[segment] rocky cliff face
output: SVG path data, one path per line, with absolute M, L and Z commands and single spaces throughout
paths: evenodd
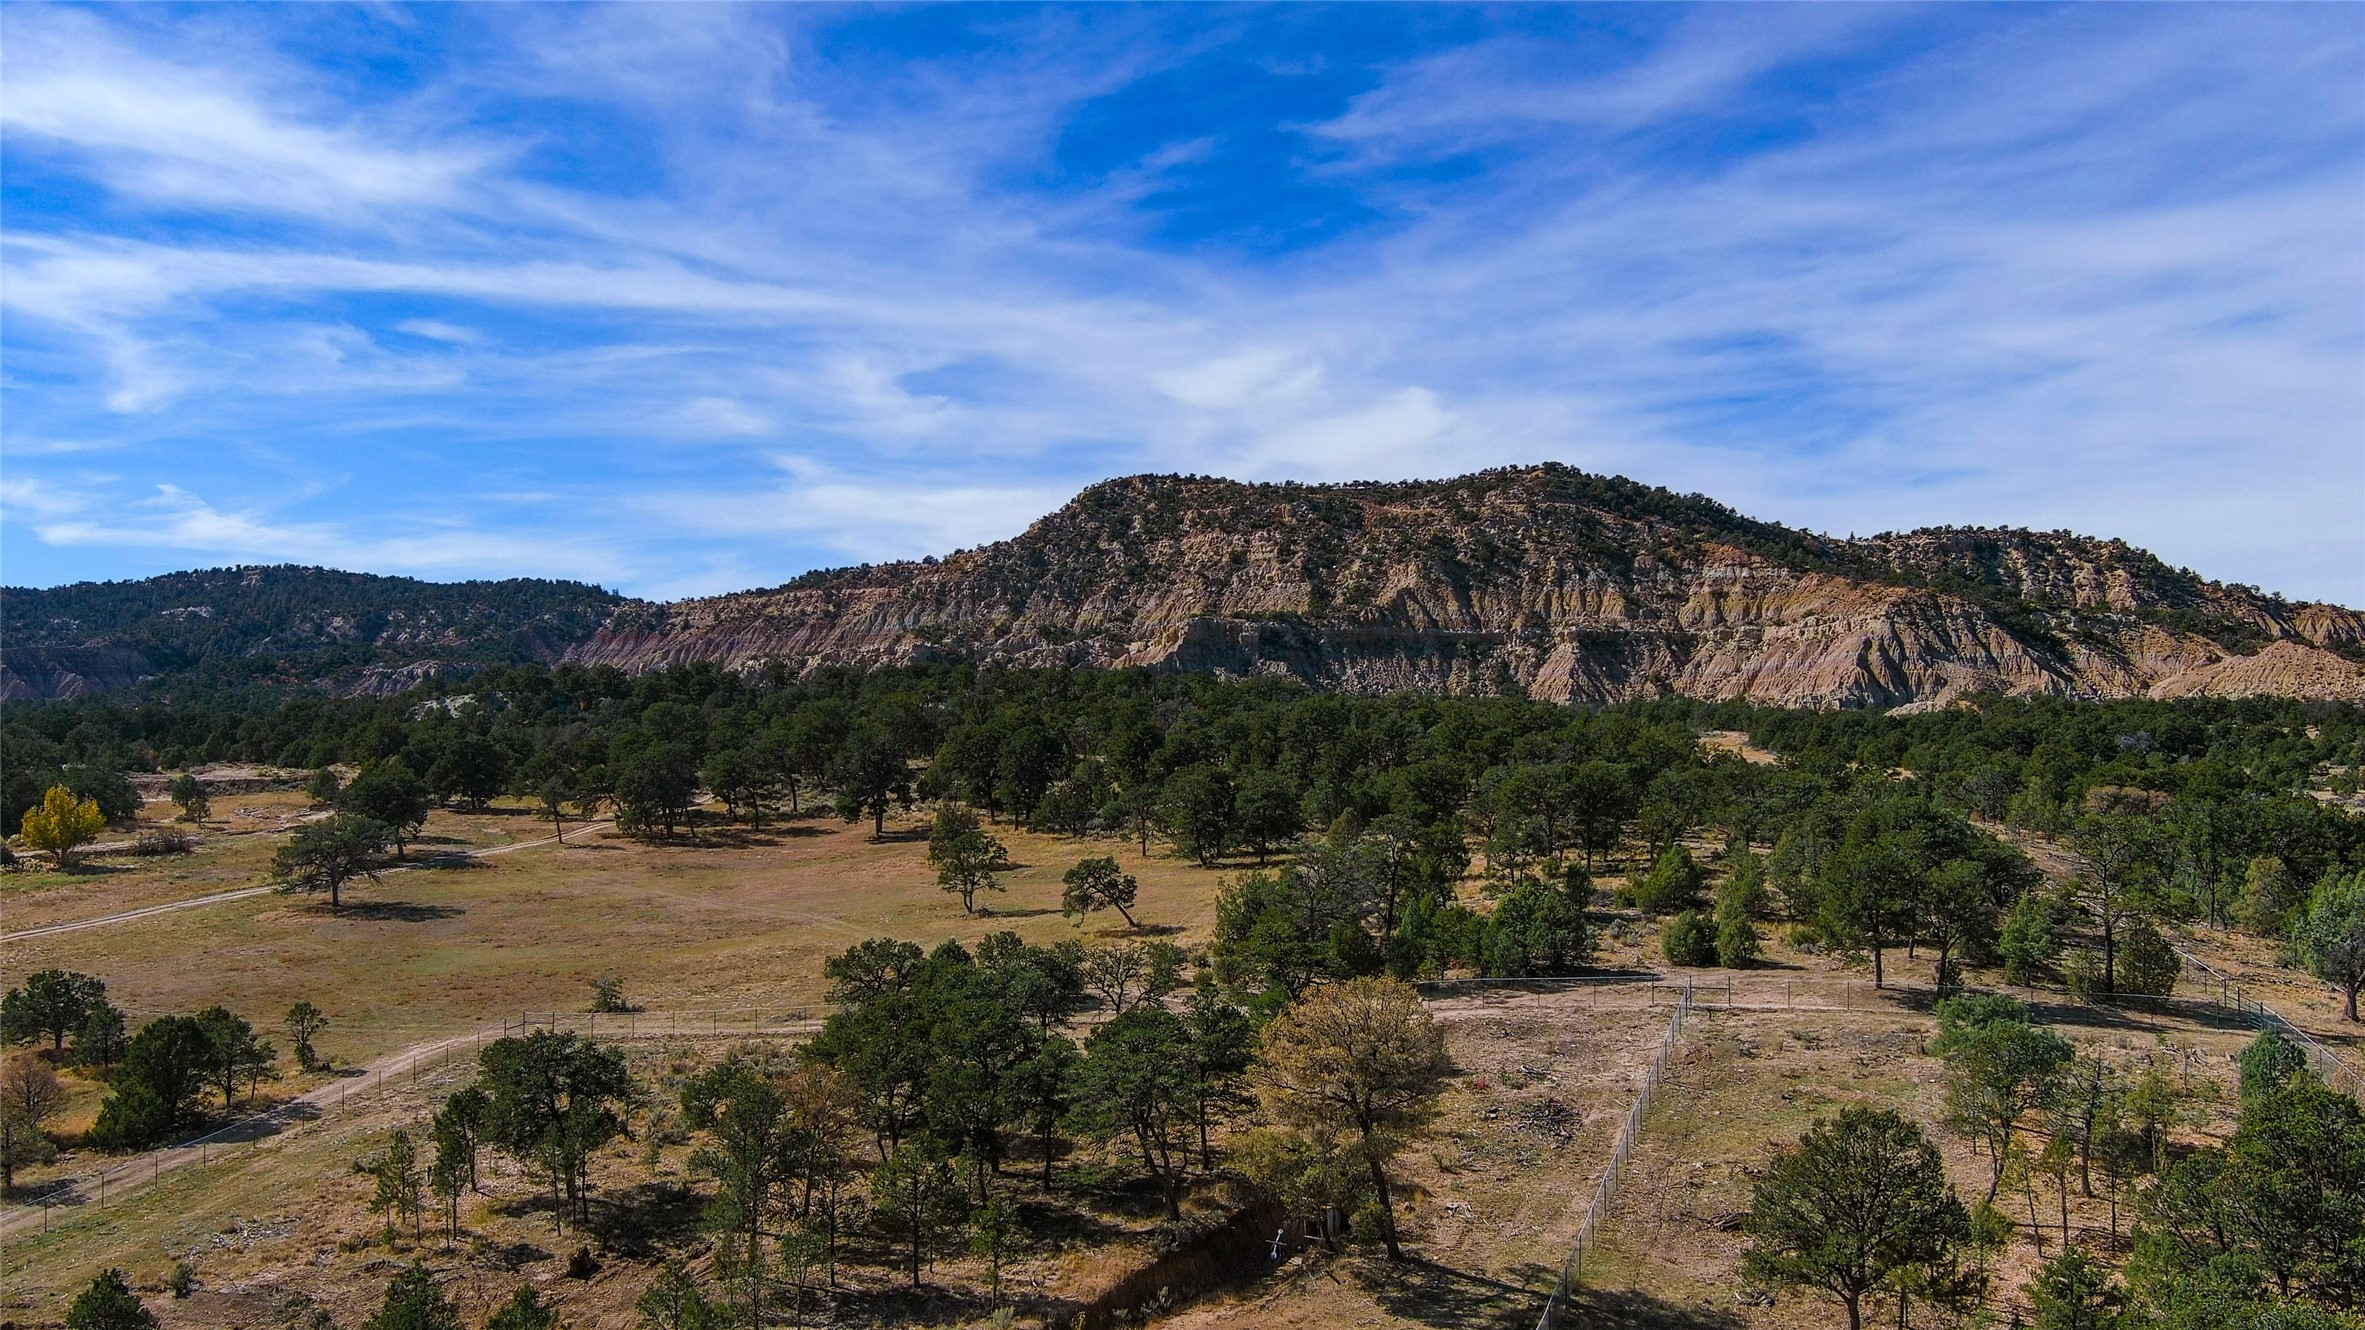
M 1806 707 L 1935 706 L 1981 691 L 2095 697 L 2273 694 L 2365 701 L 2365 632 L 2365 615 L 2207 582 L 2121 543 L 2021 531 L 1935 530 L 1841 542 L 1749 520 L 1707 500 L 1547 465 L 1425 483 L 1304 486 L 1140 476 L 1095 486 L 1015 539 L 937 560 L 811 574 L 781 588 L 661 606 L 625 606 L 566 658 L 639 670 L 703 660 L 748 669 L 776 659 L 799 669 L 961 657 L 1019 665 L 1141 666 L 1242 675 L 1277 673 L 1344 690 L 1524 691 L 1543 698 L 1597 703 L 1666 694 Z
M 120 647 L 30 647 L 0 652 L 0 703 L 48 699 L 71 700 L 123 690 L 155 674 L 155 667 L 138 651 Z

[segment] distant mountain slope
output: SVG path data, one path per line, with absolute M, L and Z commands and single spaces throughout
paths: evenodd
M 151 678 L 192 678 L 230 684 L 268 680 L 324 684 L 342 691 L 397 691 L 438 672 L 455 674 L 489 662 L 556 661 L 568 648 L 586 640 L 624 600 L 610 591 L 579 583 L 529 579 L 444 584 L 292 566 L 208 569 L 136 581 L 83 583 L 50 589 L 0 589 L 0 700 L 67 698 L 116 691 Z
M 1528 692 L 1545 698 L 1604 702 L 1667 693 L 1813 707 L 1938 706 L 1977 691 L 2095 697 L 2267 694 L 2365 701 L 2365 615 L 2208 581 L 2121 542 L 2015 530 L 1935 529 L 1841 541 L 1750 519 L 1710 500 L 1547 464 L 1431 482 L 1261 486 L 1201 477 L 1137 476 L 1097 484 L 1014 539 L 932 560 L 814 572 L 778 588 L 656 606 L 578 583 L 531 580 L 442 584 L 287 566 L 221 569 L 42 590 L 0 589 L 0 699 L 87 697 L 141 684 L 278 682 L 384 694 L 493 661 L 601 662 L 636 671 L 701 660 L 749 670 L 776 659 L 798 668 L 940 659 L 1293 675 L 1321 688 Z
M 2014 530 L 1929 530 L 1843 542 L 1752 520 L 1712 501 L 1547 464 L 1432 482 L 1262 486 L 1202 477 L 1138 476 L 1097 484 L 1014 539 L 939 559 L 814 573 L 777 588 L 659 606 L 626 605 L 567 658 L 639 670 L 704 659 L 746 669 L 767 660 L 864 666 L 931 658 L 1289 674 L 1334 689 L 1520 690 L 1557 700 L 1608 701 L 1665 693 L 1815 707 L 1938 705 L 1977 691 L 2095 697 L 2268 694 L 2365 700 L 2365 615 L 2209 582 L 2120 542 Z

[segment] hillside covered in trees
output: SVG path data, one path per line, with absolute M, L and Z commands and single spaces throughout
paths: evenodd
M 99 700 L 14 706 L 0 727 L 15 803 L 19 770 L 94 778 L 222 760 L 347 770 L 314 781 L 324 813 L 282 848 L 282 873 L 303 886 L 398 844 L 434 808 L 522 795 L 576 819 L 611 812 L 624 832 L 658 846 L 820 805 L 859 825 L 933 803 L 928 860 L 964 909 L 1008 867 L 997 829 L 1099 842 L 1065 877 L 1070 911 L 1126 910 L 1134 885 L 1104 851 L 1118 837 L 1224 871 L 1202 953 L 1157 938 L 1033 945 L 999 932 L 970 947 L 874 937 L 827 961 L 829 1015 L 794 1058 L 749 1046 L 668 1085 L 696 1177 L 720 1197 L 703 1222 L 716 1244 L 763 1242 L 765 1214 L 810 1225 L 808 1262 L 884 1263 L 901 1287 L 964 1236 L 981 1262 L 1001 1260 L 1000 1198 L 1064 1168 L 1077 1196 L 1117 1178 L 1148 1189 L 1162 1224 L 1184 1223 L 1184 1199 L 1244 1180 L 1294 1225 L 1352 1214 L 1348 1241 L 1399 1250 L 1385 1167 L 1361 1142 L 1418 1130 L 1452 1070 L 1408 980 L 1586 974 L 1612 931 L 1652 927 L 1669 969 L 1750 970 L 1779 927 L 1785 955 L 1862 958 L 1876 986 L 1914 948 L 1944 999 L 1929 1054 L 1946 1077 L 1947 1132 L 1986 1141 L 2000 1187 L 2031 1118 L 2047 1123 L 2066 1245 L 2073 1176 L 2130 1201 L 2130 1257 L 2116 1269 L 2079 1249 L 2048 1257 L 2038 1216 L 2035 1304 L 2150 1318 L 2041 1324 L 2346 1328 L 2361 1288 L 2349 1241 L 2365 1205 L 2365 1116 L 2271 1037 L 2244 1059 L 2238 1116 L 2222 1144 L 2167 1143 L 2183 1092 L 2158 1065 L 2096 1061 L 2021 1002 L 1976 990 L 1995 981 L 2105 1001 L 2169 994 L 2184 967 L 2179 928 L 2221 927 L 2288 942 L 2294 963 L 2354 996 L 2365 976 L 2365 821 L 2343 807 L 2365 762 L 2365 708 L 2274 699 L 2079 702 L 1997 698 L 1926 714 L 1813 713 L 1679 699 L 1582 709 L 1519 698 L 1324 694 L 1287 679 L 1229 681 L 1140 670 L 776 669 L 748 678 L 704 663 L 632 677 L 611 667 L 488 666 L 466 684 L 386 698 L 227 694 L 180 704 Z M 1846 1110 L 1771 1157 L 1740 1226 L 1762 1283 L 1963 1310 L 2000 1305 L 1986 1256 L 2020 1220 L 1950 1184 L 1922 1127 L 1892 1112 Z M 476 1081 L 435 1112 L 438 1222 L 450 1237 L 476 1146 L 536 1160 L 553 1225 L 589 1221 L 593 1155 L 617 1134 L 604 1116 L 557 1161 L 508 1109 L 538 1077 L 578 1077 L 603 1107 L 642 1092 L 621 1054 L 545 1032 L 488 1046 Z M 1333 1135 L 1327 1101 L 1287 1102 L 1340 1043 L 1325 1020 L 1367 1026 L 1393 1020 L 1424 1096 L 1405 1121 Z M 1833 1183 L 1874 1167 L 1917 1198 L 1913 1242 L 1838 1284 L 1816 1218 L 1863 1193 Z M 183 1077 L 179 1116 L 135 1118 L 137 1074 L 117 1073 L 100 1135 L 137 1146 L 197 1121 L 206 1081 Z M 424 1238 L 427 1147 L 408 1137 L 370 1161 L 379 1200 Z M 736 1257 L 714 1264 L 723 1292 L 757 1314 L 798 1282 Z M 156 1018 L 123 1045 L 207 1048 L 209 1012 Z M 18 1034 L 82 1048 L 81 1027 L 59 1019 Z M 841 1218 L 858 1213 L 868 1242 L 840 1252 Z M 2068 871 L 2038 872 L 2035 846 L 2067 855 Z M 2297 1320 L 2255 1320 L 2279 1298 Z
M 2365 702 L 2365 615 L 2209 581 L 2120 542 L 2006 529 L 1937 529 L 1843 540 L 1753 520 L 1708 499 L 1547 464 L 1434 481 L 1312 486 L 1142 475 L 1096 484 L 1013 539 L 937 559 L 809 573 L 781 587 L 658 606 L 580 584 L 530 580 L 445 584 L 289 567 L 211 570 L 128 582 L 0 591 L 0 689 L 11 701 L 255 685 L 388 694 L 490 663 L 606 663 L 631 674 L 704 660 L 735 672 L 944 663 L 1289 676 L 1318 689 L 1373 694 L 1403 689 L 1607 704 L 1672 696 L 1796 707 L 1859 709 L 1941 705 L 1980 693 L 2085 698 L 2265 695 Z
M 1164 839 L 1203 862 L 1270 853 L 1308 833 L 1381 856 L 1393 881 L 1354 931 L 1305 917 L 1285 871 L 1267 887 L 1243 887 L 1239 910 L 1282 910 L 1292 946 L 1347 947 L 1339 958 L 1296 956 L 1273 965 L 1364 965 L 1361 946 L 1415 948 L 1401 967 L 1484 962 L 1484 941 L 1463 918 L 1414 908 L 1425 893 L 1439 909 L 1475 856 L 1504 888 L 1569 881 L 1637 834 L 1656 858 L 1711 828 L 1723 843 L 1769 846 L 1765 871 L 1809 919 L 1826 908 L 1816 893 L 1867 878 L 1892 882 L 1900 898 L 1841 928 L 1907 940 L 1919 934 L 1912 901 L 1943 864 L 1971 863 L 1958 887 L 2008 912 L 2033 879 L 1983 825 L 2089 838 L 2131 894 L 2093 910 L 2100 966 L 2112 969 L 2120 922 L 2144 917 L 2234 920 L 2268 858 L 2290 884 L 2270 912 L 2278 929 L 2311 883 L 2365 867 L 2365 820 L 2311 795 L 2311 788 L 2351 792 L 2365 760 L 2365 709 L 2267 699 L 2090 704 L 2006 699 L 1921 715 L 1813 713 L 1681 700 L 1581 710 L 1522 699 L 1327 695 L 1278 678 L 1237 683 L 1135 670 L 826 669 L 798 679 L 779 667 L 752 679 L 706 664 L 632 677 L 610 667 L 486 667 L 460 697 L 425 689 L 389 699 L 226 695 L 211 703 L 89 701 L 12 707 L 0 734 L 11 825 L 58 779 L 104 787 L 117 773 L 225 761 L 361 768 L 360 781 L 416 788 L 418 800 L 482 802 L 512 792 L 586 810 L 612 806 L 626 828 L 664 837 L 684 827 L 702 793 L 737 814 L 828 797 L 852 820 L 942 798 L 1046 831 Z M 1695 740 L 1699 730 L 1745 731 L 1787 760 L 1776 767 L 1713 754 Z M 1679 867 L 1666 912 L 1707 904 Z M 2069 921 L 2084 907 L 2059 901 L 2042 907 Z
M 1239 676 L 1285 674 L 1321 688 L 1374 694 L 1405 688 L 1601 703 L 1673 696 L 1828 709 L 1942 704 L 1980 692 L 2073 697 L 2282 695 L 2365 701 L 2365 616 L 2210 582 L 2120 542 L 2015 530 L 1938 529 L 1844 541 L 1749 519 L 1710 499 L 1545 464 L 1436 481 L 1328 485 L 1250 484 L 1208 477 L 1135 476 L 1097 484 L 1014 539 L 932 560 L 809 574 L 781 588 L 625 611 L 569 658 L 639 670 L 703 659 L 746 670 L 768 661 L 869 666 L 947 659 L 1041 666 L 1138 666 Z
M 446 584 L 291 566 L 206 569 L 135 581 L 81 583 L 50 589 L 6 588 L 0 595 L 0 696 L 10 701 L 97 695 L 159 679 L 169 688 L 317 684 L 348 691 L 399 692 L 436 673 L 463 674 L 486 663 L 550 662 L 595 631 L 622 597 L 582 583 L 527 579 Z

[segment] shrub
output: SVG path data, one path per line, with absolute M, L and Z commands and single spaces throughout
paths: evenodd
M 1684 846 L 1676 845 L 1662 854 L 1650 872 L 1632 886 L 1632 894 L 1637 907 L 1650 914 L 1667 914 L 1689 909 L 1697 904 L 1705 874 Z
M 2058 909 L 2055 900 L 2032 890 L 2022 895 L 2007 914 L 2002 925 L 1996 949 L 2004 960 L 2006 980 L 2018 984 L 2033 983 L 2058 960 L 2061 950 L 2058 934 Z
M 2128 928 L 2119 940 L 2114 977 L 2118 990 L 2123 993 L 2162 996 L 2171 992 L 2181 972 L 2182 960 L 2157 929 L 2147 921 L 2139 921 Z
M 154 1315 L 145 1308 L 130 1288 L 127 1278 L 119 1268 L 104 1269 L 75 1299 L 64 1317 L 65 1330 L 154 1330 L 158 1323 Z
M 1725 879 L 1716 888 L 1715 899 L 1720 914 L 1734 910 L 1750 921 L 1765 918 L 1772 905 L 1771 893 L 1766 883 L 1764 860 L 1744 847 L 1728 857 L 1728 869 Z
M 1709 916 L 1697 910 L 1685 910 L 1672 918 L 1663 929 L 1662 944 L 1667 961 L 1677 965 L 1702 967 L 1715 965 L 1718 959 L 1716 926 Z
M 2307 1069 L 2307 1058 L 2303 1050 L 2277 1027 L 2269 1026 L 2260 1031 L 2238 1057 L 2240 1098 L 2246 1103 L 2280 1091 Z
M 1745 912 L 1720 908 L 1717 913 L 1715 935 L 1715 951 L 1718 964 L 1731 968 L 1743 968 L 1753 964 L 1759 959 L 1761 952 L 1759 935 L 1749 915 Z
M 1497 976 L 1563 975 L 1572 973 L 1590 960 L 1591 944 L 1582 910 L 1564 893 L 1530 881 L 1514 888 L 1487 918 L 1482 965 L 1487 974 Z
M 599 1014 L 626 1013 L 634 1010 L 625 995 L 621 977 L 603 973 L 588 981 L 593 993 L 591 1011 Z
M 139 856 L 160 857 L 193 853 L 197 843 L 195 836 L 189 832 L 167 829 L 153 829 L 139 834 L 133 843 L 132 853 Z

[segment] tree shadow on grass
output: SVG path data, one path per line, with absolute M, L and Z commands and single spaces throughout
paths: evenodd
M 1613 1290 L 1582 1288 L 1572 1291 L 1571 1306 L 1573 1314 L 1564 1318 L 1567 1323 L 1584 1326 L 1589 1330 L 1740 1330 L 1747 1323 L 1736 1313 L 1717 1308 L 1681 1305 L 1638 1290 Z
M 1545 1301 L 1544 1295 L 1524 1284 L 1510 1283 L 1482 1273 L 1463 1271 L 1415 1256 L 1399 1264 L 1377 1259 L 1356 1262 L 1353 1277 L 1390 1316 L 1425 1325 L 1444 1327 L 1496 1327 L 1500 1330 L 1525 1330 L 1535 1324 Z
M 1074 1192 L 1063 1190 L 1049 1199 L 1031 1189 L 1014 1195 L 1020 1227 L 1033 1239 L 1056 1249 L 1095 1248 L 1122 1240 L 1130 1231 L 1124 1224 L 1113 1222 L 1081 1202 Z
M 775 827 L 767 827 L 760 830 L 739 826 L 707 828 L 692 837 L 692 841 L 701 848 L 740 849 L 776 847 L 780 842 L 779 837 L 782 833 Z
M 464 907 L 400 901 L 367 901 L 349 903 L 335 909 L 322 902 L 317 905 L 317 911 L 332 917 L 355 921 L 421 923 L 453 918 L 466 913 Z
M 2251 1019 L 2213 1004 L 2172 998 L 2129 1001 L 2120 1005 L 2094 1005 L 2070 999 L 2050 1000 L 2040 999 L 2029 1004 L 2033 1019 L 2046 1024 L 2110 1032 L 2149 1032 L 2165 1022 L 2185 1023 L 2225 1031 L 2247 1031 L 2255 1026 Z
M 26 861 L 34 875 L 59 877 L 70 879 L 110 876 L 133 871 L 141 865 L 129 863 L 101 862 L 93 858 L 78 858 L 70 861 L 62 868 L 46 864 L 35 866 Z
M 1116 927 L 1095 930 L 1093 935 L 1097 937 L 1119 939 L 1133 939 L 1156 938 L 1177 934 L 1183 931 L 1180 926 L 1169 924 L 1141 924 L 1128 927 L 1120 925 Z M 1057 913 L 1058 911 L 1044 909 L 1037 913 Z
M 293 1100 L 261 1112 L 250 1105 L 244 1114 L 206 1136 L 205 1140 L 216 1146 L 251 1143 L 280 1134 L 298 1124 L 318 1121 L 324 1114 L 317 1104 Z
M 488 871 L 494 866 L 480 857 L 465 853 L 443 853 L 431 856 L 424 856 L 412 862 L 420 869 L 442 872 L 471 871 Z
M 655 1181 L 641 1183 L 620 1190 L 606 1189 L 596 1198 L 588 1231 L 602 1250 L 635 1260 L 652 1259 L 661 1245 L 683 1243 L 699 1232 L 703 1203 L 693 1188 L 679 1182 Z
M 484 1263 L 514 1273 L 529 1265 L 556 1259 L 555 1253 L 526 1241 L 486 1242 L 477 1252 L 476 1258 Z
M 883 1325 L 941 1325 L 974 1323 L 993 1313 L 993 1303 L 982 1294 L 925 1283 L 916 1291 L 906 1282 L 880 1289 L 839 1289 L 833 1299 L 835 1323 Z

